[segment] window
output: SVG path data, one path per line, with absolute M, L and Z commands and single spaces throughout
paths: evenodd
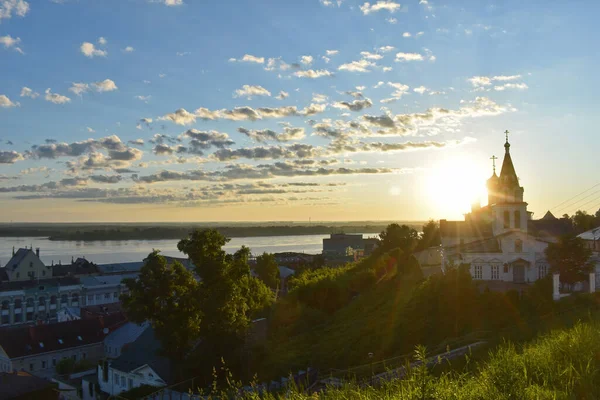
M 523 244 L 522 240 L 518 239 L 515 242 L 515 252 L 518 253 L 522 253 L 523 251 Z
M 133 387 L 133 381 L 130 377 L 128 380 L 128 389 L 132 389 Z
M 77 356 L 75 353 L 73 356 L 72 354 L 72 359 L 75 361 L 77 361 Z
M 42 369 L 45 369 L 46 367 L 46 361 L 42 361 Z
M 44 269 L 42 272 L 43 277 L 44 276 L 46 275 L 46 271 Z
M 53 304 L 55 305 L 57 301 L 57 300 L 56 296 L 51 296 L 50 301 L 51 306 Z
M 52 366 L 55 367 L 57 363 L 57 362 L 56 358 L 52 358 Z
M 519 212 L 518 210 L 514 212 L 514 222 L 515 228 L 520 229 L 521 225 L 521 219 L 520 210 Z
M 18 272 L 17 271 L 16 278 L 18 279 L 20 277 L 20 273 Z
M 29 370 L 32 371 L 34 370 L 34 365 L 35 364 L 31 363 L 29 365 Z
M 118 297 L 118 292 L 114 292 L 113 294 L 113 298 L 116 299 L 118 299 L 119 295 Z
M 2 310 L 8 310 L 9 308 L 9 301 L 5 300 L 6 301 L 2 301 L 2 307 L 1 305 Z
M 109 299 L 110 298 L 110 294 L 109 293 L 105 293 L 104 295 L 104 299 Z
M 45 296 L 44 298 L 43 296 L 39 298 L 38 301 L 39 306 L 45 306 Z
M 538 279 L 541 279 L 545 277 L 548 273 L 548 267 L 549 266 L 541 264 L 543 265 L 538 265 Z
M 64 304 L 68 303 L 68 296 L 67 294 L 63 294 L 62 296 L 61 294 L 61 303 L 66 303 Z
M 121 386 L 124 387 L 126 386 L 126 378 L 125 376 L 121 376 Z
M 102 297 L 100 294 L 97 294 L 96 297 L 96 301 L 101 301 Z
M 491 279 L 494 280 L 498 280 L 500 279 L 499 272 L 499 265 L 492 265 L 491 270 Z
M 116 372 L 114 375 L 114 384 L 119 385 L 119 376 Z
M 82 354 L 82 359 L 85 360 L 87 359 L 87 355 L 84 351 Z
M 475 265 L 474 270 L 474 279 L 479 280 L 483 279 L 482 278 L 482 266 L 480 265 Z
M 17 299 L 13 302 L 15 303 L 15 308 L 21 308 L 22 306 L 22 301 L 21 299 Z
M 510 215 L 509 211 L 504 211 L 504 229 L 506 229 L 510 228 Z
M 94 299 L 93 295 L 88 295 L 87 300 L 88 298 L 88 302 L 89 302 L 93 301 L 93 297 Z
M 29 265 L 30 268 L 34 267 L 33 266 L 33 262 L 30 262 Z

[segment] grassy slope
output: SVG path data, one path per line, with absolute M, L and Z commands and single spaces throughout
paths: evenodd
M 324 324 L 310 328 L 305 332 L 289 338 L 274 339 L 266 345 L 268 351 L 260 376 L 270 376 L 283 372 L 286 368 L 301 369 L 311 366 L 324 370 L 332 368 L 344 368 L 369 362 L 368 352 L 374 353 L 374 360 L 382 359 L 389 355 L 390 346 L 395 342 L 393 333 L 397 331 L 398 311 L 408 299 L 415 284 L 394 280 L 385 281 L 365 292 L 337 312 Z

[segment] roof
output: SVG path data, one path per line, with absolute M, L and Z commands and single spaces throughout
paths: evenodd
M 454 221 L 440 220 L 440 233 L 442 237 L 467 237 L 471 238 L 476 237 L 485 238 L 493 236 L 492 229 L 492 224 L 484 222 L 464 221 Z
M 114 303 L 110 303 L 98 305 L 93 305 L 82 307 L 80 313 L 83 318 L 92 318 L 97 316 L 113 314 L 122 312 L 123 308 L 121 302 L 116 302 Z
M 146 365 L 153 369 L 159 375 L 161 379 L 167 383 L 172 383 L 174 378 L 172 374 L 173 369 L 168 358 L 160 355 L 161 348 L 161 344 L 155 336 L 153 328 L 149 327 L 132 343 L 128 346 L 124 347 L 120 356 L 110 363 L 110 367 L 119 371 L 126 372 L 130 372 Z
M 572 224 L 569 219 L 557 219 L 543 218 L 539 220 L 528 220 L 528 230 L 531 235 L 542 238 L 557 238 L 564 235 L 571 234 L 574 232 Z
M 28 373 L 21 371 L 22 372 L 12 373 L 4 372 L 0 373 L 0 400 L 19 398 L 25 398 L 26 395 L 36 392 L 56 387 L 56 384 L 40 377 L 33 376 Z
M 512 182 L 518 183 L 518 178 L 510 155 L 509 148 L 510 150 L 510 145 L 507 140 L 505 144 L 505 155 L 503 161 L 499 178 L 503 182 L 507 181 Z
M 548 210 L 542 219 L 543 220 L 556 220 L 557 218 L 552 214 L 550 210 Z
M 117 263 L 107 264 L 103 264 L 97 265 L 97 269 L 102 273 L 117 273 L 132 272 L 136 272 L 140 271 L 145 262 L 141 261 L 139 262 Z
M 289 268 L 284 266 L 278 266 L 280 277 L 284 279 L 295 274 L 295 270 Z
M 491 238 L 489 238 L 465 244 L 461 246 L 459 245 L 461 252 L 466 253 L 501 253 L 502 251 L 498 240 L 495 236 Z M 502 234 L 498 236 L 503 236 Z
M 87 275 L 97 273 L 99 272 L 97 268 L 93 263 L 87 262 L 82 262 L 78 258 L 76 262 L 68 265 L 54 265 L 52 269 L 52 275 L 56 277 L 60 276 L 77 275 Z
M 130 322 L 128 322 L 123 325 L 111 333 L 105 338 L 104 343 L 113 346 L 121 347 L 126 344 L 133 342 L 150 326 L 146 323 L 141 324 L 137 324 Z
M 592 241 L 600 239 L 600 227 L 598 227 L 582 233 L 577 236 L 578 237 L 584 240 L 592 240 Z
M 17 250 L 17 251 L 14 255 L 7 263 L 5 267 L 7 268 L 12 266 L 13 270 L 29 253 L 30 252 L 35 255 L 35 254 L 32 249 L 22 248 L 21 248 Z
M 11 359 L 77 347 L 101 342 L 105 339 L 104 329 L 113 330 L 122 325 L 126 320 L 125 314 L 120 313 L 91 319 L 82 319 L 59 323 L 20 327 L 3 330 L 0 336 L 0 345 Z
M 22 290 L 42 286 L 66 286 L 77 285 L 81 282 L 78 278 L 74 277 L 65 277 L 63 278 L 56 278 L 41 280 L 38 281 L 37 279 L 25 281 L 11 281 L 13 282 L 4 281 L 0 282 L 0 291 L 18 290 Z
M 81 315 L 80 314 L 81 309 L 78 307 L 71 307 L 65 306 L 67 307 L 63 307 L 58 311 L 60 311 L 64 310 L 65 312 L 66 313 L 72 316 L 76 316 L 76 317 L 80 318 Z
M 138 273 L 131 273 L 129 274 L 101 275 L 99 276 L 86 276 L 80 278 L 81 283 L 87 288 L 91 288 L 96 286 L 113 285 L 117 285 L 121 283 L 125 279 L 138 277 Z

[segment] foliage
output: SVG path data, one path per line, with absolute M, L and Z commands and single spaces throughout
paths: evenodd
M 418 242 L 419 238 L 418 232 L 414 229 L 406 225 L 401 225 L 394 223 L 387 226 L 385 230 L 380 233 L 380 244 L 379 251 L 384 253 L 396 248 L 400 248 L 405 253 L 410 253 L 414 249 Z
M 142 399 L 151 394 L 156 392 L 161 388 L 154 386 L 144 384 L 138 387 L 133 388 L 127 391 L 119 393 L 119 398 L 127 399 L 132 400 Z
M 439 223 L 433 220 L 429 220 L 427 224 L 423 225 L 421 234 L 415 251 L 421 251 L 433 246 L 437 246 L 441 245 L 441 236 L 440 232 Z
M 558 272 L 562 282 L 570 285 L 587 279 L 587 274 L 592 271 L 592 265 L 589 260 L 593 252 L 586 245 L 582 238 L 565 236 L 560 238 L 558 243 L 550 243 L 545 251 L 546 257 L 550 265 L 553 272 Z
M 56 369 L 57 374 L 61 375 L 65 375 L 73 373 L 80 372 L 92 369 L 94 366 L 94 364 L 88 360 L 81 360 L 77 362 L 72 358 L 64 358 L 57 362 Z
M 181 360 L 190 349 L 194 341 L 199 337 L 203 315 L 199 295 L 199 285 L 191 273 L 178 262 L 169 265 L 164 257 L 155 250 L 148 257 L 140 272 L 138 279 L 129 279 L 125 281 L 130 293 L 122 296 L 123 305 L 126 310 L 131 321 L 139 323 L 149 320 L 166 353 L 176 359 Z
M 259 278 L 269 287 L 275 289 L 279 286 L 280 278 L 279 270 L 274 254 L 264 253 L 256 258 L 256 262 L 255 271 Z

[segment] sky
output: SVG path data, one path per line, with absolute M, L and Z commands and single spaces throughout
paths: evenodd
M 492 175 L 492 154 L 502 161 L 506 129 L 510 132 L 511 156 L 535 219 L 551 209 L 555 214 L 573 213 L 578 207 L 560 203 L 598 183 L 596 167 L 600 119 L 598 99 L 600 54 L 597 49 L 599 3 L 590 1 L 441 1 L 273 0 L 251 1 L 157 0 L 0 0 L 0 222 L 285 221 L 460 219 L 478 199 L 485 205 L 485 180 Z M 593 193 L 581 206 L 592 213 L 600 207 L 600 196 Z

